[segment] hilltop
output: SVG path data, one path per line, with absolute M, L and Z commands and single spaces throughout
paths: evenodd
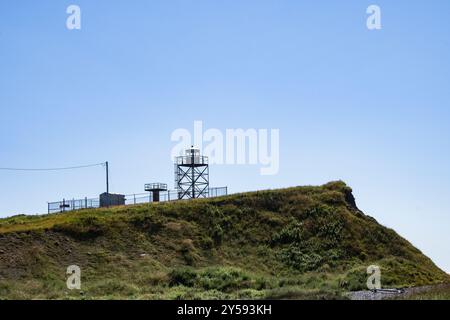
M 17 216 L 0 220 L 0 298 L 9 299 L 129 299 L 296 298 L 340 298 L 343 291 L 364 289 L 367 277 L 366 267 L 373 264 L 381 266 L 383 287 L 401 287 L 425 285 L 448 282 L 450 277 L 435 266 L 433 262 L 394 231 L 381 225 L 358 209 L 350 188 L 344 182 L 332 182 L 322 186 L 311 186 L 237 194 L 216 198 L 75 211 L 66 213 L 38 216 Z M 69 265 L 80 265 L 82 285 L 81 291 L 66 289 L 66 270 Z

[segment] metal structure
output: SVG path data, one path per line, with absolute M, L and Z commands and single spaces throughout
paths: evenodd
M 199 149 L 193 146 L 185 151 L 185 155 L 176 157 L 174 165 L 175 175 L 175 187 L 178 192 L 178 199 L 208 198 L 209 189 L 209 172 L 208 157 L 201 155 Z
M 208 157 L 200 155 L 200 149 L 191 146 L 191 148 L 187 149 L 184 155 L 176 157 L 174 162 L 175 174 L 175 190 L 169 190 L 166 183 L 155 183 L 145 184 L 144 189 L 151 194 L 143 193 L 127 195 L 115 194 L 111 194 L 109 188 L 109 162 L 91 165 L 62 168 L 38 169 L 7 169 L 10 170 L 64 170 L 89 167 L 101 165 L 105 166 L 106 180 L 106 192 L 102 193 L 98 198 L 89 198 L 57 201 L 58 202 L 48 202 L 48 213 L 56 213 L 75 210 L 113 206 L 132 205 L 155 202 L 170 201 L 185 199 L 204 198 L 224 196 L 228 194 L 228 187 L 220 187 L 210 188 L 209 183 L 209 170 Z
M 160 183 L 152 183 L 148 184 L 145 184 L 144 188 L 146 192 L 151 192 L 153 202 L 159 202 L 160 200 L 160 192 L 166 191 L 168 190 L 167 185 L 168 184 Z
M 99 208 L 100 206 L 100 198 L 91 199 L 93 198 L 86 198 L 82 199 L 74 199 L 70 200 L 64 199 L 58 202 L 48 202 L 48 213 L 58 213 L 68 211 L 78 210 L 82 209 Z
M 65 199 L 61 201 L 53 202 L 48 202 L 48 213 L 59 213 L 69 211 L 84 209 L 100 208 L 100 198 L 85 198 L 83 199 L 73 199 L 69 200 Z M 148 203 L 152 203 L 152 194 L 144 193 L 138 193 L 134 194 L 125 195 L 125 205 L 134 205 Z M 159 195 L 159 202 L 174 201 L 178 201 L 178 190 L 167 190 L 167 192 L 161 192 Z M 207 193 L 209 198 L 224 196 L 226 196 L 228 193 L 227 187 L 216 187 L 212 188 L 209 188 Z
M 105 207 L 116 206 L 125 205 L 125 195 L 120 194 L 116 194 L 106 193 L 107 192 L 103 193 L 99 196 L 99 201 L 100 207 Z

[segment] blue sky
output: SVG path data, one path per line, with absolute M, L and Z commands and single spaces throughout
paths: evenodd
M 58 167 L 109 161 L 111 169 L 111 190 L 120 193 L 142 192 L 144 183 L 154 181 L 172 183 L 174 173 L 169 153 L 174 145 L 169 136 L 177 128 L 193 129 L 193 120 L 202 120 L 205 128 L 275 128 L 280 130 L 280 170 L 278 175 L 261 177 L 258 166 L 211 166 L 212 185 L 228 185 L 231 192 L 323 183 L 341 178 L 352 187 L 360 208 L 383 224 L 393 228 L 428 255 L 442 268 L 449 272 L 450 184 L 450 82 L 450 3 L 446 1 L 277 1 L 256 0 L 236 1 L 43 1 L 0 1 L 0 167 Z M 0 215 L 45 213 L 47 201 L 88 196 L 93 197 L 104 191 L 104 171 L 99 167 L 76 171 L 35 173 L 0 171 Z M 382 15 L 382 31 L 369 31 L 366 27 L 366 8 L 371 4 L 380 5 Z M 66 9 L 72 3 L 81 7 L 81 30 L 68 30 Z

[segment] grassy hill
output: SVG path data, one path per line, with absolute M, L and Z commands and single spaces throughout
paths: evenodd
M 383 287 L 424 285 L 449 281 L 449 277 L 428 258 L 392 230 L 379 225 L 375 220 L 358 210 L 350 189 L 342 182 L 332 182 L 318 187 L 299 187 L 280 190 L 253 192 L 217 198 L 88 210 L 41 216 L 17 216 L 0 220 L 0 298 L 13 299 L 110 299 L 114 298 L 137 299 L 285 298 L 338 298 L 343 291 L 365 289 L 367 265 L 375 264 L 381 266 Z M 66 267 L 76 264 L 81 267 L 82 291 L 66 289 Z

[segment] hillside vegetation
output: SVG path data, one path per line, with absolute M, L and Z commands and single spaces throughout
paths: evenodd
M 343 291 L 365 289 L 368 266 L 373 264 L 381 266 L 383 288 L 425 285 L 450 281 L 447 275 L 436 267 L 433 262 L 394 231 L 378 224 L 376 220 L 364 214 L 357 208 L 350 188 L 342 182 L 332 182 L 318 187 L 303 187 L 238 194 L 217 198 L 77 211 L 60 214 L 37 216 L 17 216 L 0 220 L 0 298 L 9 299 L 187 299 L 242 298 L 249 299 L 272 298 L 318 299 L 323 298 L 340 298 Z M 69 265 L 78 265 L 81 269 L 82 290 L 68 290 L 66 286 L 66 270 Z

